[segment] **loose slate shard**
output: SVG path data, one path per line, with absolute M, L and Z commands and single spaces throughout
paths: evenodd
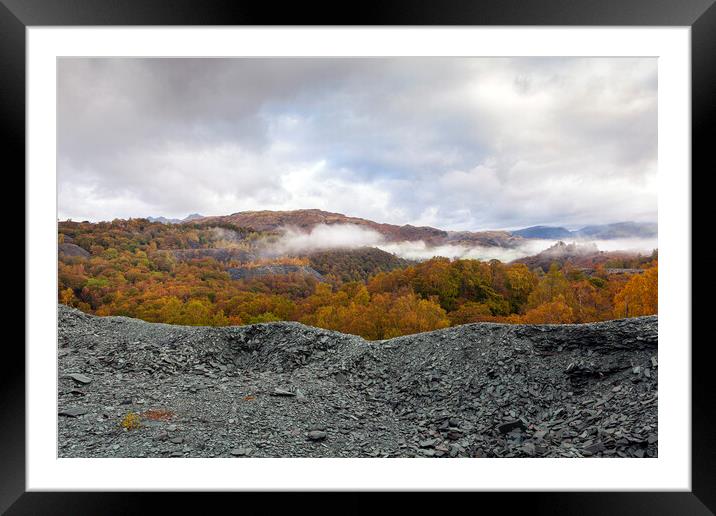
M 296 393 L 285 389 L 279 388 L 275 388 L 272 394 L 275 396 L 292 397 L 296 396 Z
M 307 436 L 309 440 L 316 441 L 321 441 L 326 439 L 327 435 L 328 434 L 324 431 L 315 430 L 313 431 L 308 432 Z
M 604 444 L 600 441 L 585 447 L 584 450 L 588 454 L 594 454 L 598 452 L 606 450 Z
M 88 376 L 78 373 L 72 373 L 65 376 L 68 378 L 70 378 L 75 381 L 81 384 L 89 384 L 92 380 Z
M 87 413 L 88 411 L 87 409 L 76 407 L 72 407 L 60 411 L 57 413 L 61 416 L 72 417 L 78 417 Z
M 507 422 L 503 423 L 497 426 L 498 431 L 504 434 L 506 434 L 518 429 L 523 432 L 526 428 L 524 424 L 521 420 L 514 420 Z

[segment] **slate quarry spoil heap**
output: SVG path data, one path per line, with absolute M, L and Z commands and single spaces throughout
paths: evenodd
M 60 457 L 657 457 L 657 316 L 579 325 L 541 326 L 473 324 L 377 342 L 289 322 L 225 328 L 189 327 L 150 323 L 122 317 L 96 317 L 59 305 L 59 387 L 58 416 Z

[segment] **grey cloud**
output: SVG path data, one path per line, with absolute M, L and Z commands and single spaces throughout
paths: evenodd
M 657 67 L 655 58 L 526 58 L 166 59 L 62 58 L 58 65 L 58 169 L 60 217 L 96 219 L 151 215 L 183 216 L 187 213 L 223 214 L 248 209 L 322 208 L 394 223 L 424 223 L 452 229 L 480 229 L 554 223 L 565 225 L 656 219 Z

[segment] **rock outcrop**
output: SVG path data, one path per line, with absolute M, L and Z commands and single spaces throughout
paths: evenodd
M 324 277 L 312 267 L 303 265 L 277 264 L 248 267 L 238 267 L 226 269 L 232 279 L 237 280 L 248 280 L 259 277 L 270 275 L 279 275 L 295 274 L 312 277 L 320 282 L 325 282 Z
M 58 256 L 61 258 L 65 256 L 70 257 L 74 257 L 87 258 L 91 255 L 87 250 L 73 243 L 66 242 L 58 244 Z
M 647 317 L 580 325 L 540 326 L 473 324 L 377 342 L 289 322 L 222 328 L 172 326 L 119 317 L 96 317 L 59 305 L 59 457 L 657 457 L 657 317 Z M 139 415 L 139 428 L 124 429 L 120 424 L 129 413 Z

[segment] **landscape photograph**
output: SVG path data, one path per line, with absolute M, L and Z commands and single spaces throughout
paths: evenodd
M 58 457 L 212 458 L 327 457 L 360 458 L 658 458 L 658 392 L 657 59 L 576 57 L 206 58 L 72 58 L 57 60 L 57 161 Z

